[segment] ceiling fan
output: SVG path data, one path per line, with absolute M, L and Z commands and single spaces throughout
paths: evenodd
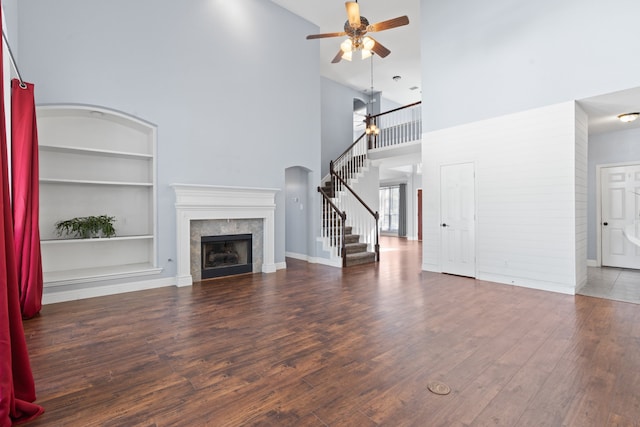
M 359 6 L 357 1 L 347 1 L 345 3 L 348 19 L 344 25 L 344 31 L 339 32 L 308 35 L 306 39 L 313 39 L 334 37 L 349 36 L 341 45 L 341 49 L 331 62 L 336 63 L 343 59 L 350 60 L 354 51 L 361 50 L 363 59 L 369 57 L 374 53 L 383 58 L 391 54 L 390 50 L 366 34 L 372 32 L 377 32 L 403 26 L 409 24 L 409 20 L 406 15 L 372 24 L 364 17 L 360 15 Z

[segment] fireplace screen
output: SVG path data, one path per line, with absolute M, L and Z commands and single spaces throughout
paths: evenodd
M 208 236 L 201 237 L 202 269 L 202 279 L 238 274 L 253 272 L 252 257 L 252 234 L 240 234 L 238 235 Z

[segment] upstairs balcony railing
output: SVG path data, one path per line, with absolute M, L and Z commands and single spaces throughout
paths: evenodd
M 383 148 L 420 140 L 422 132 L 421 109 L 421 101 L 378 114 L 367 116 L 366 121 L 367 128 L 371 124 L 375 124 L 379 131 L 377 135 L 372 134 L 368 135 L 368 148 L 371 149 Z

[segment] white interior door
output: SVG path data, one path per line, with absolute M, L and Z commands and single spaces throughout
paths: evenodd
M 601 168 L 600 178 L 601 188 L 601 221 L 602 265 L 607 266 L 640 269 L 640 246 L 632 243 L 640 234 L 640 165 Z
M 444 273 L 475 277 L 475 176 L 473 163 L 459 164 L 441 166 L 441 249 L 442 269 Z

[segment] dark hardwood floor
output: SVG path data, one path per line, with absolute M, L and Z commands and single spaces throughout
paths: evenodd
M 185 288 L 165 288 L 44 306 L 40 317 L 24 322 L 40 403 L 47 412 L 29 426 L 425 426 L 640 426 L 640 305 L 583 296 L 569 296 L 420 271 L 420 243 L 385 237 L 381 264 L 356 266 L 344 270 L 287 259 L 289 269 L 266 275 L 258 274 L 210 281 Z M 450 385 L 451 393 L 443 396 L 431 393 L 426 386 L 435 379 Z

